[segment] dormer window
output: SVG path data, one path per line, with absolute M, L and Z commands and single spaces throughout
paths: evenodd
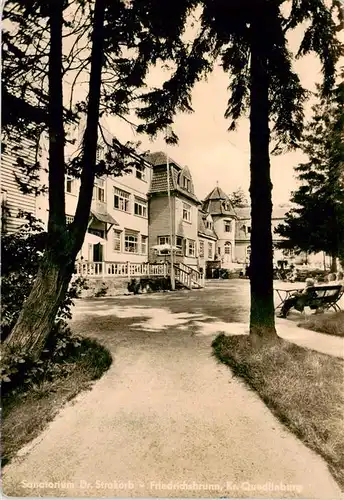
M 183 176 L 182 179 L 182 185 L 183 189 L 184 189 L 189 192 L 191 191 L 191 183 L 190 179 L 185 176 Z
M 136 164 L 136 178 L 141 179 L 139 180 L 145 181 L 146 179 L 146 169 L 144 165 L 140 164 Z

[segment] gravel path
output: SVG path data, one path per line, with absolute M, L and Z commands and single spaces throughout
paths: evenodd
M 340 491 L 323 460 L 307 448 L 278 422 L 257 396 L 231 375 L 231 371 L 211 358 L 211 338 L 192 334 L 191 321 L 199 321 L 199 315 L 174 315 L 165 307 L 151 314 L 146 307 L 130 308 L 131 302 L 113 299 L 103 308 L 104 302 L 86 301 L 79 304 L 79 312 L 73 324 L 75 330 L 85 332 L 99 338 L 111 349 L 114 359 L 112 367 L 91 390 L 80 395 L 63 409 L 41 436 L 21 451 L 20 455 L 5 468 L 3 480 L 4 493 L 13 496 L 151 497 L 199 497 L 340 498 Z

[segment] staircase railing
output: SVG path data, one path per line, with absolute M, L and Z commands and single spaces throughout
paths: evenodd
M 190 273 L 183 269 L 178 265 L 176 265 L 178 264 L 174 265 L 175 275 L 176 280 L 178 280 L 181 284 L 190 289 L 191 289 L 192 286 L 191 273 Z
M 204 280 L 203 273 L 183 263 L 179 263 L 180 268 L 184 271 L 190 274 L 192 283 L 203 287 L 204 285 Z

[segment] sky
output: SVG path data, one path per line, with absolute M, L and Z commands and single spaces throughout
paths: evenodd
M 152 141 L 146 135 L 136 134 L 135 129 L 119 118 L 107 116 L 104 122 L 106 129 L 121 141 L 141 141 L 141 151 L 164 151 L 181 166 L 188 166 L 192 175 L 196 194 L 201 200 L 218 184 L 225 192 L 230 193 L 241 187 L 248 195 L 250 171 L 249 166 L 250 159 L 249 144 L 249 122 L 247 118 L 240 119 L 237 132 L 227 132 L 230 122 L 224 118 L 228 97 L 228 76 L 217 66 L 207 80 L 197 83 L 193 91 L 192 98 L 193 114 L 177 114 L 172 128 L 179 138 L 179 142 L 177 146 L 166 145 L 162 134 Z M 299 149 L 289 153 L 277 156 L 271 155 L 271 178 L 273 186 L 272 196 L 274 205 L 289 203 L 291 192 L 297 188 L 297 183 L 294 167 L 306 160 Z M 322 80 L 320 61 L 312 54 L 294 62 L 294 66 L 304 87 L 311 91 L 315 90 L 316 84 Z M 299 27 L 291 32 L 288 40 L 291 51 L 296 53 L 304 33 L 304 26 Z M 160 86 L 167 76 L 162 69 L 156 68 L 151 72 L 149 83 L 153 86 Z M 306 105 L 306 117 L 310 118 L 311 101 Z M 344 43 L 344 34 L 340 35 Z
M 250 159 L 249 146 L 249 122 L 247 118 L 241 120 L 237 131 L 228 132 L 229 120 L 224 119 L 224 113 L 228 98 L 228 76 L 218 66 L 209 77 L 207 81 L 199 82 L 193 90 L 192 102 L 194 113 L 190 114 L 177 114 L 172 128 L 179 138 L 179 143 L 175 146 L 166 146 L 162 134 L 153 141 L 142 135 L 138 135 L 129 125 L 112 118 L 105 119 L 111 131 L 121 140 L 138 140 L 142 141 L 141 149 L 152 152 L 159 151 L 164 151 L 182 166 L 188 165 L 193 178 L 196 194 L 201 200 L 215 187 L 217 182 L 225 192 L 230 193 L 241 186 L 248 194 L 249 184 L 249 163 Z M 271 157 L 271 175 L 273 187 L 273 205 L 288 203 L 291 192 L 297 185 L 293 168 L 306 159 L 299 150 L 291 153 Z M 304 86 L 310 90 L 315 90 L 315 83 L 321 81 L 320 63 L 314 56 L 308 56 L 295 63 Z

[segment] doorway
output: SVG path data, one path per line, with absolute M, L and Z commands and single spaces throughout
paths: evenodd
M 99 243 L 93 245 L 93 262 L 102 262 L 103 260 L 103 245 Z

